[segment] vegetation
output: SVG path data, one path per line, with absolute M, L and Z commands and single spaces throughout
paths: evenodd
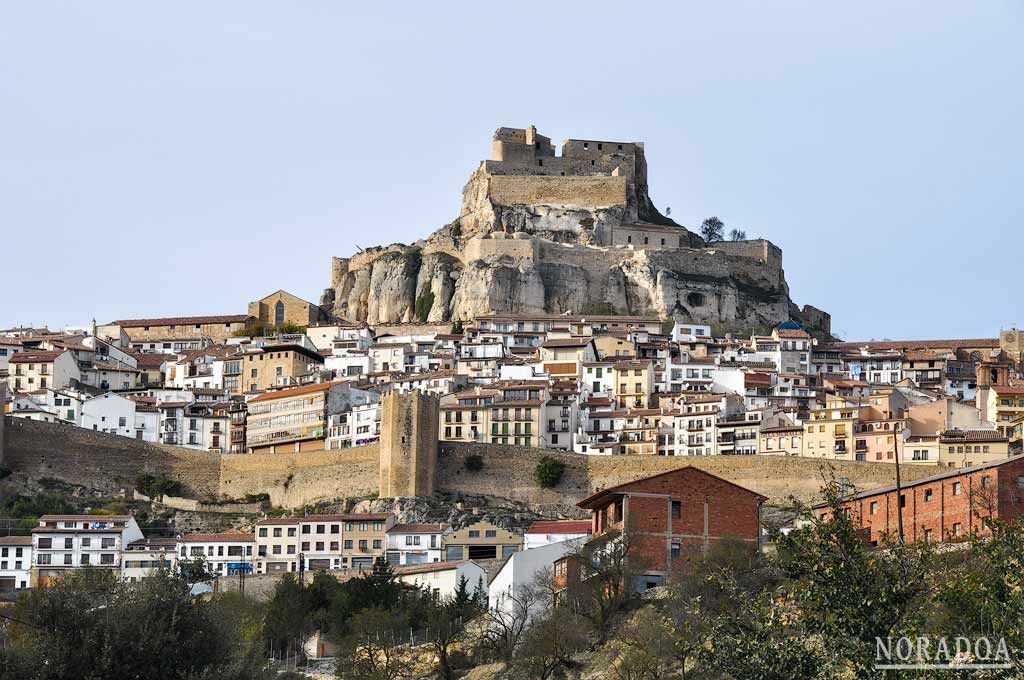
M 269 324 L 258 322 L 246 326 L 232 333 L 233 337 L 259 337 L 280 334 L 295 334 L 304 333 L 306 328 L 291 322 L 284 322 L 280 324 Z
M 422 323 L 426 322 L 433 306 L 435 297 L 432 289 L 428 287 L 420 296 L 416 298 L 414 313 L 416 320 Z
M 299 655 L 306 636 L 318 629 L 339 646 L 338 677 L 350 680 L 451 680 L 473 665 L 498 664 L 502 680 L 702 678 L 708 680 L 818 680 L 903 677 L 875 669 L 877 638 L 956 636 L 1004 641 L 1012 667 L 1003 671 L 957 671 L 940 677 L 1015 678 L 1024 675 L 1024 525 L 993 521 L 991 538 L 972 537 L 957 550 L 938 551 L 928 544 L 905 545 L 893 540 L 873 550 L 843 508 L 844 490 L 835 483 L 824 489 L 832 511 L 825 516 L 806 514 L 804 527 L 774 537 L 776 550 L 762 553 L 746 542 L 727 539 L 686 549 L 654 598 L 638 594 L 648 570 L 630 530 L 608 532 L 570 551 L 564 562 L 574 566 L 557 579 L 546 570 L 528 587 L 519 587 L 497 607 L 487 608 L 483 592 L 462 579 L 449 597 L 399 583 L 385 560 L 364 575 L 343 581 L 319 571 L 302 586 L 291 573 L 283 576 L 265 605 L 231 592 L 204 598 L 190 595 L 192 584 L 211 578 L 202 559 L 184 562 L 177 573 L 163 573 L 137 583 L 122 583 L 105 570 L 76 570 L 51 587 L 27 590 L 9 611 L 5 648 L 0 651 L 0 678 L 55 679 L 145 678 L 183 680 L 267 679 L 266 659 L 283 651 Z
M 484 468 L 484 460 L 482 456 L 478 454 L 470 454 L 465 458 L 464 463 L 466 470 L 473 472 L 478 472 Z
M 450 331 L 451 334 L 456 335 L 462 335 L 464 331 L 463 321 L 459 320 L 455 320 L 452 324 Z
M 135 488 L 143 494 L 154 500 L 164 495 L 176 495 L 180 494 L 182 490 L 182 486 L 180 482 L 161 473 L 157 475 L 144 474 L 135 480 Z
M 699 230 L 701 235 L 707 243 L 712 243 L 722 241 L 724 237 L 725 224 L 717 217 L 713 216 L 704 220 Z
M 130 678 L 236 680 L 267 678 L 251 624 L 259 614 L 258 608 L 236 598 L 218 598 L 208 601 L 191 596 L 187 581 L 166 571 L 136 583 L 121 583 L 110 570 L 86 569 L 74 571 L 51 587 L 30 589 L 19 598 L 6 627 L 7 646 L 0 655 L 0 677 L 34 680 Z
M 581 314 L 586 315 L 616 315 L 619 313 L 615 307 L 615 306 L 608 302 L 604 301 L 600 302 L 591 302 L 584 305 Z
M 543 456 L 536 465 L 534 472 L 534 480 L 543 488 L 551 488 L 557 486 L 561 480 L 566 466 L 563 462 L 556 458 L 549 456 Z
M 729 233 L 729 239 L 732 241 L 739 241 L 747 239 L 747 235 L 745 231 L 740 229 L 732 228 Z

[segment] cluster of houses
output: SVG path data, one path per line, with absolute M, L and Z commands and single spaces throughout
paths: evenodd
M 381 329 L 336 321 L 317 306 L 280 291 L 253 303 L 245 315 L 120 320 L 82 330 L 53 333 L 40 329 L 0 330 L 0 378 L 6 375 L 5 411 L 15 417 L 64 423 L 97 431 L 217 453 L 284 453 L 360 446 L 379 439 L 382 394 L 420 390 L 440 398 L 440 439 L 556 449 L 587 455 L 792 455 L 834 459 L 937 464 L 960 467 L 1000 460 L 1021 451 L 1024 428 L 1024 381 L 1019 377 L 1024 334 L 1014 329 L 988 339 L 857 342 L 821 342 L 790 321 L 764 335 L 715 337 L 710 326 L 649 317 L 489 314 L 440 331 Z
M 598 490 L 577 503 L 590 519 L 535 520 L 523 533 L 477 517 L 458 527 L 443 523 L 402 523 L 391 513 L 326 514 L 263 518 L 248 531 L 188 534 L 175 537 L 146 537 L 132 515 L 44 515 L 29 536 L 0 537 L 0 592 L 45 585 L 77 568 L 111 569 L 127 582 L 153 575 L 157 570 L 202 560 L 215 582 L 250 575 L 306 574 L 323 571 L 342 579 L 360 576 L 386 560 L 400 582 L 449 597 L 464 579 L 472 590 L 484 589 L 492 609 L 522 606 L 520 595 L 540 578 L 547 578 L 557 591 L 587 576 L 579 561 L 583 545 L 602 536 L 628 536 L 627 560 L 633 561 L 633 587 L 640 591 L 659 586 L 690 556 L 723 539 L 742 541 L 757 551 L 765 540 L 760 518 L 765 496 L 692 465 Z M 1024 513 L 1024 457 L 1015 457 L 952 470 L 898 485 L 867 490 L 848 497 L 844 508 L 872 545 L 880 546 L 903 535 L 906 541 L 956 542 L 992 531 L 989 520 L 1015 521 Z M 834 508 L 822 504 L 811 510 L 826 520 Z

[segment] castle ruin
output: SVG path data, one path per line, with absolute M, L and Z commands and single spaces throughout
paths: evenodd
M 351 257 L 333 259 L 331 284 L 320 303 L 342 318 L 374 324 L 404 322 L 443 323 L 493 313 L 594 313 L 593 309 L 622 314 L 670 316 L 701 323 L 730 323 L 764 327 L 795 318 L 822 335 L 829 333 L 829 315 L 812 307 L 799 308 L 790 301 L 779 247 L 764 239 L 710 243 L 657 211 L 648 195 L 647 166 L 642 142 L 566 139 L 559 154 L 549 138 L 530 128 L 497 128 L 492 138 L 491 158 L 480 162 L 463 189 L 460 217 L 414 244 L 370 248 Z M 433 302 L 424 318 L 416 318 L 416 300 L 428 296 Z

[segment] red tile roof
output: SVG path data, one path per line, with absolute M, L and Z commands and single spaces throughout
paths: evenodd
M 222 532 L 218 533 L 195 533 L 186 535 L 181 538 L 181 542 L 188 543 L 203 543 L 226 542 L 254 542 L 254 538 L 252 534 L 237 532 Z
M 217 315 L 211 316 L 171 317 L 144 319 L 124 319 L 115 321 L 110 325 L 118 325 L 126 328 L 156 326 L 210 324 L 221 323 L 225 324 L 234 323 L 245 323 L 251 318 L 247 315 Z
M 66 351 L 62 349 L 54 351 L 25 351 L 14 354 L 10 359 L 10 363 L 50 363 Z
M 341 384 L 347 381 L 334 381 L 326 383 L 316 383 L 293 388 L 263 393 L 251 399 L 250 402 L 263 401 L 280 398 L 288 398 L 325 391 L 333 386 Z
M 524 532 L 527 534 L 590 534 L 592 529 L 591 521 L 587 520 L 540 520 L 535 522 Z
M 424 534 L 443 533 L 451 528 L 449 524 L 443 523 L 406 523 L 402 524 L 397 524 L 390 528 L 386 533 L 403 534 Z

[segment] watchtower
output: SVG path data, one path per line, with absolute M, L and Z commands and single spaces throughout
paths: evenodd
M 435 491 L 438 450 L 439 422 L 439 400 L 434 396 L 418 391 L 401 394 L 393 391 L 382 398 L 379 479 L 379 497 L 402 497 L 429 496 Z

